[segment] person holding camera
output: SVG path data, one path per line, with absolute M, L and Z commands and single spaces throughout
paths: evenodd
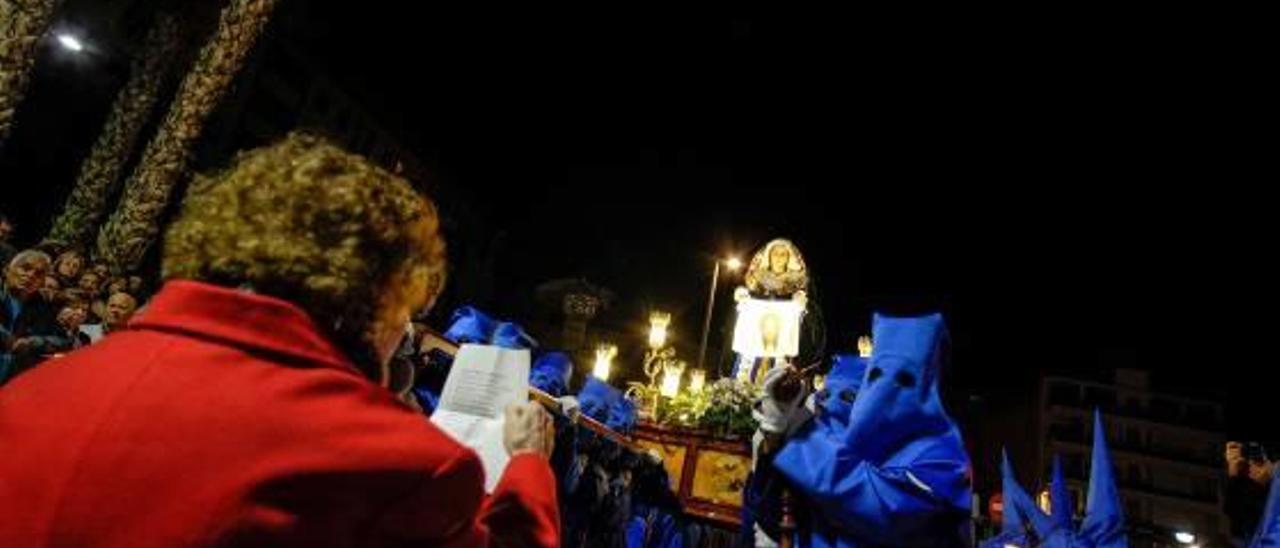
M 1263 445 L 1257 442 L 1245 442 L 1230 441 L 1226 443 L 1224 456 L 1227 470 L 1227 479 L 1224 506 L 1231 525 L 1231 537 L 1242 545 L 1252 536 L 1261 516 L 1275 468 L 1275 463 L 1270 460 Z

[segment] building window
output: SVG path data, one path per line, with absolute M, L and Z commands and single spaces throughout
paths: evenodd
M 1082 455 L 1073 453 L 1065 456 L 1062 460 L 1064 469 L 1064 475 L 1070 478 L 1077 479 L 1081 479 L 1085 478 L 1084 460 Z
M 1050 434 L 1053 439 L 1081 443 L 1086 440 L 1084 422 L 1077 418 L 1059 418 L 1054 421 L 1050 428 Z
M 1128 464 L 1128 482 L 1136 486 L 1145 486 L 1146 484 L 1143 478 L 1142 468 L 1139 464 L 1133 463 Z
M 1165 399 L 1157 398 L 1152 400 L 1149 411 L 1152 418 L 1163 422 L 1176 423 L 1180 421 L 1180 406 L 1175 402 Z
M 1049 388 L 1049 404 L 1072 407 L 1080 407 L 1079 389 L 1076 385 L 1060 382 L 1051 382 Z
M 1186 409 L 1186 421 L 1189 425 L 1204 428 L 1212 428 L 1218 425 L 1215 411 L 1212 406 L 1203 404 L 1191 404 Z
M 1084 403 L 1086 407 L 1097 408 L 1106 411 L 1114 411 L 1117 406 L 1116 394 L 1114 390 L 1098 387 L 1087 387 L 1085 390 Z
M 1135 521 L 1145 520 L 1142 509 L 1141 501 L 1133 497 L 1124 496 L 1123 499 L 1123 504 L 1125 509 L 1126 517 Z

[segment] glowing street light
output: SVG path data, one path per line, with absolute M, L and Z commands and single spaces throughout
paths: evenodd
M 1196 535 L 1189 532 L 1180 531 L 1174 533 L 1175 540 L 1179 543 L 1185 545 L 1190 545 L 1195 543 L 1196 539 Z
M 67 33 L 61 33 L 55 36 L 57 40 L 62 47 L 70 51 L 78 53 L 84 51 L 84 44 L 76 37 Z

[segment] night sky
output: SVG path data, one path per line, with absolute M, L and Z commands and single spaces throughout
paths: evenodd
M 361 8 L 286 0 L 269 32 L 320 59 L 328 73 L 407 143 L 434 161 L 440 182 L 466 190 L 491 226 L 508 234 L 497 272 L 499 316 L 527 311 L 535 284 L 557 277 L 583 276 L 616 292 L 623 301 L 648 303 L 677 312 L 677 331 L 697 336 L 713 257 L 731 252 L 744 256 L 772 237 L 790 237 L 806 255 L 826 319 L 830 350 L 851 350 L 874 310 L 902 313 L 943 310 L 953 331 L 956 385 L 1015 409 L 1027 401 L 1041 371 L 1097 372 L 1121 364 L 1150 368 L 1158 383 L 1232 402 L 1232 429 L 1241 435 L 1277 437 L 1258 419 L 1272 366 L 1274 279 L 1269 269 L 1275 216 L 1258 190 L 1236 187 L 1271 180 L 1254 167 L 1265 153 L 1257 104 L 1260 80 L 1250 33 L 1208 23 L 1194 31 L 1162 14 L 920 14 L 890 20 L 871 13 L 770 12 L 747 7 L 578 7 L 509 13 L 404 7 L 402 2 L 360 2 Z M 40 158 L 3 158 L 3 189 L 24 188 L 0 204 L 23 224 L 19 237 L 30 241 L 65 194 L 73 165 L 91 138 L 123 68 L 76 69 L 45 64 L 42 118 L 74 135 Z

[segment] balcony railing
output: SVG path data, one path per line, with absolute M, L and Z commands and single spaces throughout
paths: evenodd
M 1108 445 L 1113 450 L 1159 459 L 1175 463 L 1196 465 L 1201 467 L 1218 469 L 1223 466 L 1221 459 L 1216 455 L 1199 454 L 1183 449 L 1152 444 L 1132 443 L 1122 439 L 1114 440 L 1108 438 Z M 1049 434 L 1050 440 L 1066 442 L 1086 446 L 1092 443 L 1091 434 L 1086 432 L 1082 425 L 1050 425 Z
M 1213 403 L 1181 403 L 1158 397 L 1149 399 L 1145 404 L 1129 399 L 1120 402 L 1113 389 L 1090 387 L 1079 387 L 1073 384 L 1065 385 L 1066 389 L 1049 384 L 1046 405 L 1080 408 L 1080 410 L 1092 410 L 1096 408 L 1108 415 L 1125 416 L 1160 423 L 1202 430 L 1215 431 L 1222 429 L 1222 421 L 1220 416 L 1191 411 L 1199 406 L 1211 406 Z

